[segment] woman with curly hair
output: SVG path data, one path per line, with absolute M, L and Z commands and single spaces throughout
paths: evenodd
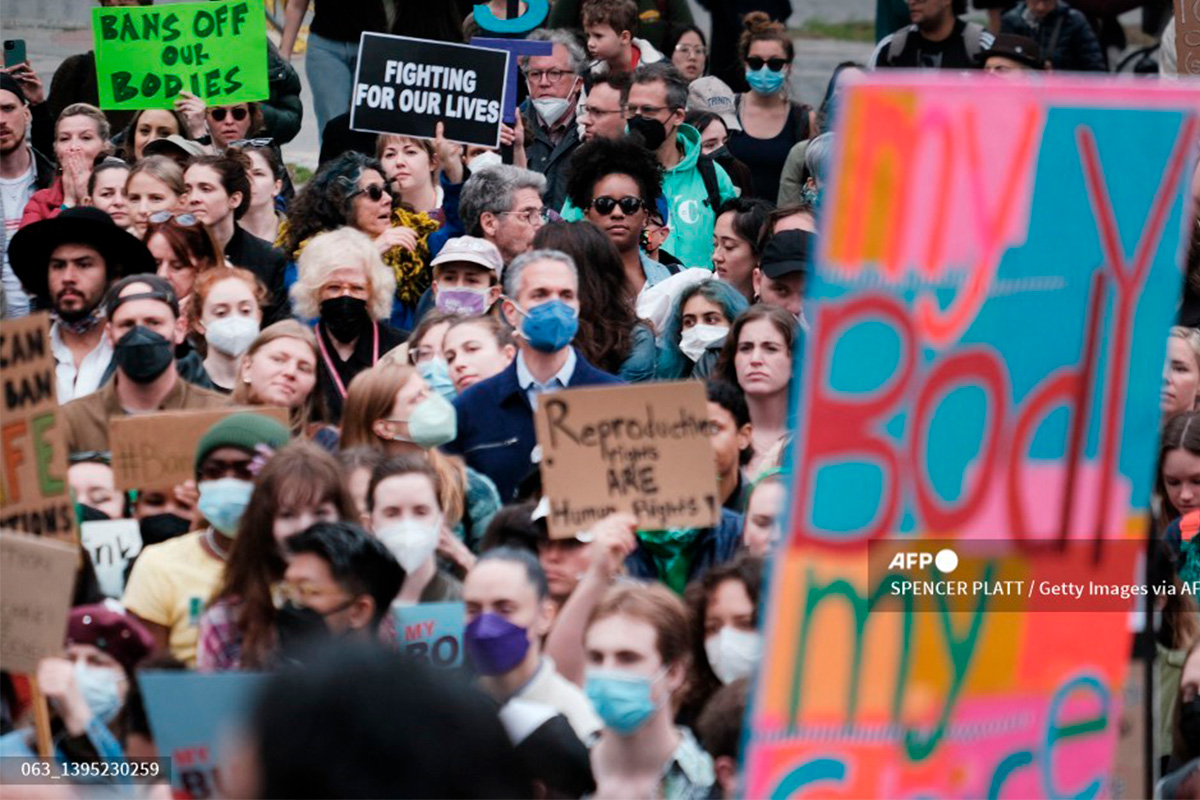
M 408 330 L 414 326 L 416 307 L 422 295 L 432 284 L 429 238 L 440 227 L 438 223 L 427 215 L 394 205 L 382 165 L 378 160 L 350 150 L 323 166 L 291 205 L 287 220 L 280 234 L 280 241 L 286 253 L 298 259 L 307 242 L 316 234 L 344 226 L 355 228 L 371 238 L 384 263 L 392 272 L 396 287 L 390 322 L 395 327 Z
M 652 286 L 670 276 L 672 272 L 668 267 L 650 258 L 643 252 L 645 231 L 651 212 L 655 210 L 662 188 L 661 171 L 653 153 L 627 139 L 613 140 L 598 138 L 580 147 L 572 157 L 567 189 L 569 204 L 582 211 L 583 217 L 604 232 L 617 248 L 623 273 L 624 292 L 632 303 L 644 288 Z
M 586 221 L 549 223 L 541 228 L 532 242 L 535 249 L 559 250 L 569 255 L 579 267 L 580 297 L 579 331 L 573 343 L 588 361 L 628 382 L 648 381 L 655 377 L 655 339 L 652 327 L 637 317 L 632 298 L 628 292 L 628 278 L 612 240 L 595 225 Z
M 303 250 L 299 260 L 297 282 L 291 287 L 291 297 L 296 313 L 303 318 L 317 318 L 316 332 L 319 352 L 318 385 L 325 402 L 326 421 L 335 424 L 340 422 L 348 388 L 356 375 L 378 363 L 384 355 L 405 341 L 407 335 L 386 323 L 395 289 L 395 277 L 382 263 L 377 249 L 366 235 L 349 227 L 316 234 Z

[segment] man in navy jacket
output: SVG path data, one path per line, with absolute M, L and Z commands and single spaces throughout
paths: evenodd
M 535 250 L 515 258 L 502 276 L 505 292 L 502 313 L 516 330 L 519 343 L 518 357 L 502 373 L 472 386 L 456 399 L 457 437 L 443 449 L 464 458 L 470 467 L 488 476 L 495 483 L 503 502 L 510 502 L 519 483 L 533 468 L 532 450 L 536 444 L 533 412 L 536 395 L 557 389 L 622 383 L 618 378 L 591 365 L 570 344 L 578 328 L 578 272 L 571 257 L 557 250 Z

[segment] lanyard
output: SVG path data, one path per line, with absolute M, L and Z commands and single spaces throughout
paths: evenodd
M 327 349 L 318 323 L 318 334 L 317 339 L 320 351 L 330 375 L 341 397 L 344 401 L 348 393 L 345 386 Z M 371 365 L 375 365 L 379 358 L 379 325 L 373 322 L 373 349 Z

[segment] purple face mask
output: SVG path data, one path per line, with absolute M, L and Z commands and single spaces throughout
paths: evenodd
M 484 675 L 501 675 L 515 668 L 525 657 L 530 645 L 527 630 L 496 614 L 484 613 L 472 620 L 464 629 L 464 643 L 467 653 L 478 672 Z
M 436 307 L 438 311 L 463 316 L 480 316 L 487 312 L 489 289 L 465 288 L 455 288 L 453 289 L 439 289 L 436 296 Z

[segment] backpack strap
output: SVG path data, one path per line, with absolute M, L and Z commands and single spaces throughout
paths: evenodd
M 967 56 L 971 62 L 975 62 L 980 53 L 983 51 L 982 37 L 985 29 L 977 23 L 968 22 L 963 33 L 964 46 Z
M 706 191 L 708 204 L 715 214 L 721 203 L 720 189 L 715 167 L 715 162 L 709 155 L 700 154 L 697 161 L 697 166 Z
M 904 51 L 907 41 L 911 26 L 907 26 L 893 33 L 886 54 L 886 60 L 890 64 L 899 58 Z

